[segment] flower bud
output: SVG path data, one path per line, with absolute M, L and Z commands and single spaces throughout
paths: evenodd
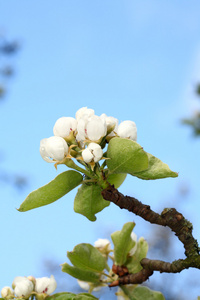
M 130 256 L 134 255 L 137 249 L 137 236 L 133 231 L 131 234 L 131 238 L 135 243 L 135 244 L 131 250 L 130 249 L 129 254 Z
M 6 286 L 3 288 L 2 287 L 1 294 L 2 298 L 10 299 L 14 298 L 14 293 L 12 289 L 10 287 Z
M 99 239 L 94 243 L 94 247 L 98 249 L 104 256 L 106 256 L 110 253 L 111 249 L 111 244 L 109 240 L 107 239 Z
M 137 139 L 137 130 L 135 122 L 131 121 L 124 121 L 121 123 L 120 124 L 117 129 L 117 133 L 119 137 L 124 138 L 128 138 L 134 141 L 138 140 Z
M 107 134 L 109 134 L 109 136 L 114 136 L 113 130 L 114 131 L 116 131 L 118 126 L 118 119 L 115 118 L 110 116 L 109 118 L 106 114 L 103 114 L 99 117 L 105 120 L 107 128 Z
M 54 292 L 57 286 L 56 280 L 55 279 L 53 275 L 51 275 L 50 278 L 46 277 L 38 278 L 36 278 L 35 288 L 35 292 L 40 293 L 44 293 L 48 295 L 49 295 Z
M 33 282 L 28 279 L 28 278 L 19 276 L 15 278 L 12 284 L 13 289 L 14 287 L 14 292 L 17 297 L 28 297 L 32 292 L 34 288 Z
M 85 290 L 89 291 L 91 293 L 92 291 L 96 292 L 100 290 L 103 285 L 104 287 L 104 284 L 99 284 L 99 285 L 92 283 L 84 281 L 78 280 L 77 280 L 80 287 Z
M 40 143 L 40 153 L 42 157 L 45 161 L 50 162 L 60 161 L 64 159 L 64 158 L 68 153 L 68 146 L 66 142 L 62 137 L 54 136 L 53 137 L 42 139 Z
M 88 117 L 84 115 L 81 119 L 79 119 L 77 126 L 77 139 L 78 141 L 81 140 L 83 141 L 87 139 L 93 141 L 97 141 L 107 134 L 107 128 L 105 120 L 95 115 L 91 117 Z
M 84 116 L 88 117 L 88 118 L 94 115 L 94 110 L 92 109 L 88 109 L 87 107 L 83 107 L 79 109 L 76 113 L 76 120 L 78 121 Z
M 53 132 L 55 136 L 59 136 L 64 138 L 68 137 L 71 131 L 75 130 L 77 126 L 77 120 L 71 117 L 60 117 L 56 122 L 53 129 Z
M 99 144 L 94 143 L 90 143 L 86 149 L 84 150 L 83 150 L 82 154 L 83 160 L 87 163 L 89 163 L 93 161 L 93 162 L 97 162 L 101 159 L 103 155 L 103 151 Z

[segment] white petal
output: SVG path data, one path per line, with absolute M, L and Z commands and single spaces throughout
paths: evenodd
M 118 127 L 117 132 L 118 135 L 123 138 L 130 138 L 132 140 L 136 141 L 137 139 L 137 128 L 135 122 L 127 120 L 127 121 L 122 122 Z
M 53 275 L 52 274 L 50 278 L 47 277 L 37 278 L 36 277 L 35 290 L 37 293 L 45 293 L 49 295 L 50 294 L 56 289 L 57 285 L 57 284 Z
M 96 141 L 105 136 L 107 132 L 107 128 L 105 120 L 104 120 L 97 116 L 93 116 L 86 126 L 87 133 L 88 139 L 90 139 L 92 141 Z
M 54 136 L 49 138 L 41 140 L 40 145 L 40 153 L 43 159 L 48 162 L 61 161 L 67 155 L 68 151 L 68 146 L 66 142 L 62 137 Z
M 89 284 L 87 283 L 89 282 L 81 281 L 82 280 L 77 280 L 77 281 L 81 288 L 85 290 L 89 290 L 90 288 Z
M 111 248 L 111 245 L 109 240 L 107 239 L 98 239 L 96 242 L 95 240 L 94 247 L 98 248 L 102 248 L 109 245 L 109 248 Z
M 89 149 L 87 148 L 88 149 L 84 149 L 82 153 L 83 160 L 87 163 L 90 163 L 93 159 L 94 156 L 93 155 Z
M 85 115 L 89 117 L 93 116 L 94 114 L 94 110 L 92 109 L 88 109 L 87 107 L 83 107 L 79 109 L 76 113 L 76 120 L 79 121 L 81 117 L 82 119 L 83 115 Z
M 56 122 L 53 129 L 53 132 L 55 136 L 59 136 L 64 138 L 68 136 L 70 136 L 69 135 L 71 131 L 76 129 L 77 125 L 77 120 L 71 117 L 60 117 Z

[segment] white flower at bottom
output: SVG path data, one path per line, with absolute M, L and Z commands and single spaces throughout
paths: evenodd
M 103 155 L 103 151 L 100 145 L 95 143 L 90 143 L 87 148 L 83 150 L 82 154 L 83 160 L 87 163 L 93 162 L 91 161 L 97 162 L 101 159 Z
M 50 162 L 60 161 L 64 159 L 68 152 L 68 146 L 65 140 L 61 137 L 55 136 L 51 136 L 53 137 L 46 138 L 41 140 L 40 145 L 40 153 L 43 159 L 46 161 L 52 163 Z
M 138 140 L 137 139 L 137 128 L 135 122 L 127 120 L 128 121 L 124 121 L 121 123 L 120 124 L 117 129 L 117 133 L 119 137 L 124 138 L 128 138 L 134 141 Z
M 33 290 L 34 286 L 32 282 L 28 278 L 19 276 L 15 278 L 12 284 L 12 286 L 14 290 L 15 295 L 18 297 L 28 297 L 31 293 Z
M 35 288 L 35 292 L 40 293 L 44 293 L 48 295 L 52 293 L 53 293 L 57 286 L 56 280 L 55 279 L 53 275 L 51 275 L 50 278 L 46 277 L 38 278 L 36 278 Z
M 56 122 L 53 129 L 53 132 L 55 136 L 59 136 L 64 138 L 68 137 L 71 131 L 75 130 L 77 126 L 77 120 L 71 117 L 60 117 Z
M 2 287 L 1 294 L 2 298 L 10 299 L 14 298 L 14 293 L 12 289 L 10 287 L 6 286 L 3 288 Z

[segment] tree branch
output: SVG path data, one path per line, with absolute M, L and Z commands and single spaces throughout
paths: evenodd
M 153 224 L 164 226 L 168 226 L 175 234 L 183 244 L 185 251 L 186 259 L 177 260 L 171 263 L 158 260 L 151 260 L 147 258 L 142 259 L 141 264 L 143 268 L 141 271 L 135 274 L 127 274 L 121 277 L 120 275 L 119 279 L 113 282 L 110 286 L 114 286 L 122 284 L 139 284 L 147 280 L 153 273 L 153 271 L 157 271 L 171 273 L 175 273 L 180 272 L 185 269 L 192 267 L 200 269 L 200 257 L 199 252 L 200 250 L 197 241 L 192 234 L 192 224 L 180 213 L 174 208 L 165 208 L 160 215 L 151 209 L 149 205 L 145 205 L 133 197 L 125 196 L 118 191 L 115 187 L 110 185 L 102 191 L 102 195 L 104 199 L 114 203 L 122 209 L 126 209 L 131 212 L 141 217 L 145 220 Z
M 183 217 L 184 216 L 174 208 L 165 208 L 161 214 L 155 213 L 157 212 L 152 211 L 149 205 L 145 205 L 133 197 L 125 196 L 112 186 L 111 185 L 102 191 L 102 195 L 104 199 L 114 203 L 122 209 L 126 209 L 131 212 L 141 217 L 145 220 L 151 223 L 164 226 L 168 226 L 175 234 L 183 244 L 185 249 L 185 255 L 188 257 L 196 255 L 199 255 L 199 249 L 197 241 L 192 234 L 192 230 L 193 228 L 191 223 Z

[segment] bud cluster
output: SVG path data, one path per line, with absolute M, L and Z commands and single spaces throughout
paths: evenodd
M 136 124 L 132 121 L 125 121 L 118 125 L 118 120 L 113 117 L 108 117 L 105 113 L 100 116 L 95 115 L 94 110 L 83 107 L 76 112 L 75 118 L 71 117 L 62 117 L 57 120 L 53 128 L 54 136 L 40 140 L 40 153 L 43 159 L 48 162 L 64 163 L 67 158 L 69 159 L 74 158 L 83 163 L 88 164 L 93 168 L 98 161 L 103 158 L 103 149 L 112 137 L 118 137 L 127 138 L 136 141 L 137 137 L 137 131 Z
M 12 288 L 7 286 L 5 287 L 1 290 L 1 294 L 2 298 L 9 300 L 9 299 L 18 298 L 22 298 L 26 299 L 30 297 L 31 295 L 35 295 L 38 300 L 41 300 L 52 293 L 53 293 L 57 286 L 57 284 L 53 275 L 51 275 L 50 278 L 46 277 L 39 278 L 35 278 L 32 276 L 25 277 L 19 276 L 15 278 L 12 284 Z

